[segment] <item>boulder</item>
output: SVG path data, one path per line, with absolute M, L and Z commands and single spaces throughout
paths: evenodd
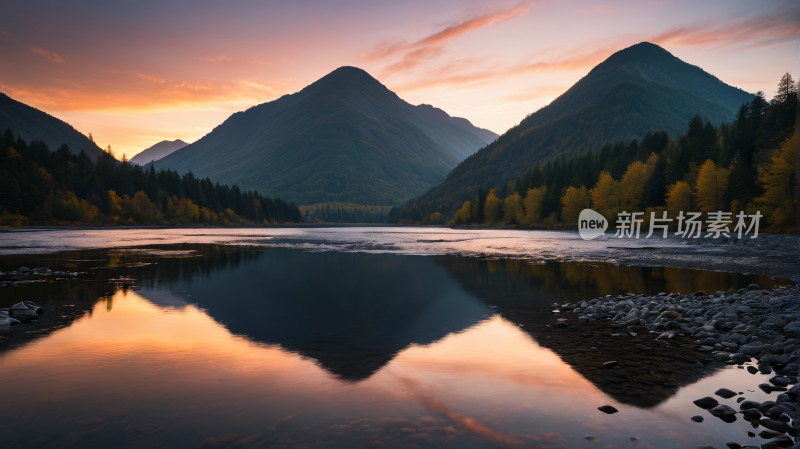
M 30 309 L 26 308 L 24 309 L 19 309 L 11 310 L 11 317 L 12 317 L 22 322 L 32 321 L 38 319 L 38 314 L 34 311 Z
M 757 284 L 750 284 L 748 287 L 749 290 L 759 290 L 761 289 L 759 285 Z
M 786 431 L 786 425 L 783 421 L 775 420 L 767 418 L 763 418 L 758 421 L 762 426 L 768 429 L 783 433 Z
M 23 301 L 23 304 L 27 306 L 29 308 L 34 311 L 39 315 L 41 315 L 45 313 L 44 309 L 35 303 L 31 301 Z

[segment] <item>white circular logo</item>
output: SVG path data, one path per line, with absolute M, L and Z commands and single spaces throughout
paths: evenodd
M 578 225 L 580 237 L 586 240 L 590 240 L 604 234 L 608 227 L 608 221 L 600 214 L 590 209 L 583 209 L 579 216 L 579 221 Z

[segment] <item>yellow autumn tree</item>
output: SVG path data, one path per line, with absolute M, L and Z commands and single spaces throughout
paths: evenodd
M 679 181 L 669 186 L 668 186 L 666 199 L 668 216 L 673 218 L 678 216 L 680 211 L 691 212 L 691 202 L 692 194 L 690 185 L 683 181 Z
M 724 210 L 723 205 L 724 194 L 728 184 L 729 172 L 727 169 L 719 167 L 710 159 L 703 163 L 699 170 L 694 193 L 697 205 L 700 211 L 704 213 Z
M 533 189 L 529 189 L 524 201 L 525 214 L 521 223 L 521 224 L 529 226 L 538 223 L 542 222 L 542 207 L 544 199 L 547 193 L 547 186 L 542 186 Z
M 613 178 L 609 172 L 604 170 L 599 176 L 595 187 L 589 191 L 592 201 L 593 209 L 604 216 L 611 216 L 621 211 L 619 201 L 619 183 Z
M 797 226 L 796 220 L 795 209 L 798 200 L 795 196 L 797 145 L 797 131 L 785 140 L 762 172 L 759 180 L 764 189 L 764 194 L 755 201 L 763 215 L 769 218 L 770 230 L 777 232 L 785 232 L 790 231 Z
M 84 221 L 88 223 L 92 223 L 96 221 L 100 215 L 99 209 L 96 206 L 89 203 L 85 200 L 81 200 L 80 204 L 83 211 L 84 217 Z
M 507 196 L 504 201 L 504 214 L 503 221 L 508 224 L 511 223 L 520 223 L 523 221 L 524 211 L 522 203 L 522 199 L 516 191 L 515 192 Z
M 188 198 L 183 198 L 179 199 L 175 196 L 168 199 L 167 208 L 170 218 L 180 221 L 185 221 L 192 222 L 197 221 L 200 217 L 200 207 L 195 204 Z
M 453 225 L 463 225 L 469 223 L 471 218 L 472 205 L 471 201 L 465 201 L 460 209 L 455 213 Z
M 109 212 L 109 217 L 113 220 L 117 221 L 125 219 L 128 209 L 129 209 L 130 199 L 128 195 L 123 195 L 121 198 L 114 190 L 109 190 L 108 193 L 110 209 Z
M 640 161 L 635 161 L 628 166 L 625 174 L 619 184 L 619 189 L 617 193 L 617 203 L 624 211 L 640 211 L 640 205 L 644 187 L 655 165 L 655 160 L 651 159 L 647 162 L 651 164 L 646 164 Z
M 562 208 L 562 221 L 569 225 L 576 225 L 578 222 L 578 218 L 582 210 L 590 207 L 591 201 L 590 195 L 585 186 L 578 188 L 569 186 L 561 198 Z
M 502 201 L 496 196 L 496 189 L 491 189 L 487 195 L 484 205 L 484 215 L 485 213 L 486 224 L 492 225 L 497 223 L 501 218 Z
M 137 223 L 152 223 L 159 222 L 161 218 L 157 209 L 144 191 L 139 191 L 134 196 L 130 204 L 131 212 L 131 216 Z

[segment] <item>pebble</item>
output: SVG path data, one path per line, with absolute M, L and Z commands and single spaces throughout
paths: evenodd
M 649 332 L 664 347 L 686 346 L 695 362 L 735 365 L 751 374 L 773 375 L 767 382 L 759 377 L 759 389 L 769 394 L 779 393 L 774 401 L 754 402 L 741 397 L 736 399 L 743 417 L 770 439 L 761 448 L 790 447 L 793 443 L 790 437 L 774 432 L 779 429 L 795 435 L 800 431 L 800 385 L 792 387 L 798 383 L 800 356 L 800 288 L 796 286 L 763 290 L 759 284 L 751 284 L 746 288 L 710 294 L 700 291 L 686 295 L 662 292 L 656 295 L 610 295 L 578 303 L 555 306 L 563 312 L 559 323 L 574 323 L 576 317 L 583 321 L 600 321 L 609 323 L 605 336 L 615 335 L 637 341 Z M 737 411 L 709 396 L 695 401 L 695 405 L 728 422 L 736 421 Z M 624 365 L 614 360 L 603 364 L 608 380 L 627 376 L 616 374 L 634 367 L 625 359 L 620 359 Z M 659 369 L 649 372 L 668 388 L 685 385 L 679 377 Z M 714 395 L 727 399 L 733 399 L 738 393 L 721 387 Z M 598 409 L 607 413 L 617 413 L 616 408 L 605 406 Z M 703 422 L 702 415 L 690 418 L 696 422 Z M 728 448 L 743 447 L 737 443 L 729 442 Z M 707 352 L 706 358 L 693 354 Z M 684 344 L 687 340 L 694 340 L 694 345 Z
M 719 405 L 719 402 L 715 399 L 711 397 L 706 397 L 693 401 L 694 404 L 701 408 L 706 409 L 711 409 Z
M 598 407 L 598 410 L 603 412 L 607 414 L 613 414 L 618 412 L 619 410 L 612 406 L 608 405 L 603 405 L 605 406 Z

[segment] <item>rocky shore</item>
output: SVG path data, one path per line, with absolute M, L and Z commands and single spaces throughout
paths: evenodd
M 0 308 L 0 334 L 9 333 L 15 327 L 19 325 L 23 322 L 38 320 L 39 315 L 44 314 L 44 309 L 32 301 L 24 301 L 13 305 L 9 308 Z
M 8 276 L 11 278 L 4 280 L 0 280 L 0 287 L 13 287 L 20 284 L 40 282 L 48 282 L 47 277 L 54 276 L 63 276 L 67 278 L 74 278 L 87 273 L 83 272 L 53 271 L 44 267 L 29 269 L 26 267 L 21 267 L 14 271 L 0 272 L 0 276 Z
M 699 291 L 691 294 L 661 293 L 655 296 L 629 294 L 599 298 L 575 304 L 557 305 L 555 330 L 563 330 L 590 324 L 592 328 L 605 327 L 612 338 L 624 341 L 647 333 L 656 344 L 680 346 L 683 350 L 680 358 L 695 357 L 690 362 L 698 365 L 721 364 L 746 366 L 749 373 L 775 374 L 766 382 L 757 386 L 766 393 L 779 392 L 774 401 L 756 402 L 738 398 L 738 411 L 710 396 L 694 401 L 695 405 L 708 411 L 710 415 L 729 423 L 737 422 L 737 415 L 754 428 L 748 435 L 768 440 L 759 446 L 763 449 L 800 447 L 800 392 L 798 362 L 800 358 L 800 290 L 796 287 L 779 287 L 772 290 L 763 290 L 755 283 L 745 289 L 709 294 Z M 613 376 L 615 371 L 634 368 L 621 366 L 620 361 L 608 360 L 601 367 Z M 713 395 L 728 400 L 741 394 L 721 387 Z M 731 448 L 756 447 L 730 442 L 726 445 Z M 702 415 L 686 419 L 703 422 Z M 697 447 L 709 448 L 713 446 L 703 445 Z

